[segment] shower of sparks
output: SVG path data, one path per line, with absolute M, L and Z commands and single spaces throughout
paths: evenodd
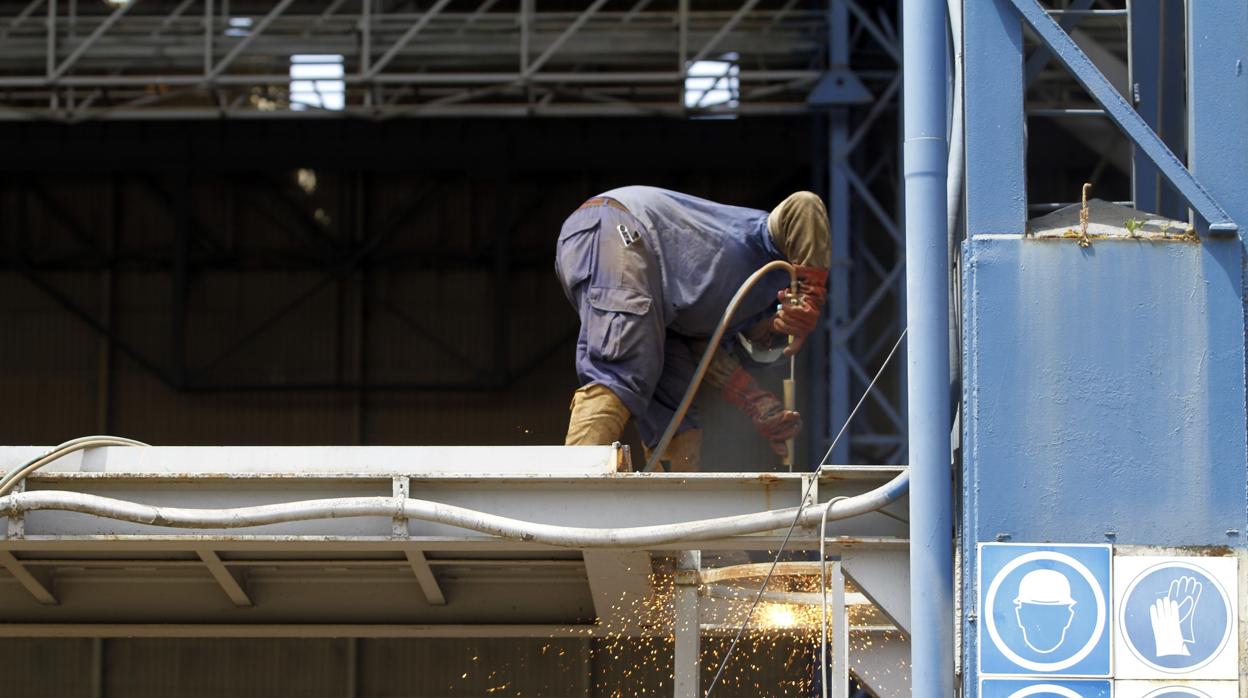
M 650 596 L 623 595 L 611 607 L 608 615 L 591 628 L 576 627 L 575 633 L 583 637 L 553 637 L 517 656 L 510 652 L 465 651 L 466 665 L 455 667 L 454 676 L 460 679 L 447 686 L 444 696 L 553 696 L 582 695 L 605 698 L 661 697 L 672 694 L 674 678 L 674 637 L 677 632 L 675 607 L 676 589 L 670 571 L 660 570 L 650 576 Z M 749 627 L 722 674 L 715 698 L 742 696 L 809 696 L 815 688 L 820 642 L 821 605 L 764 601 L 756 610 Z M 701 589 L 702 619 L 701 659 L 704 689 L 712 669 L 723 659 L 733 632 L 745 621 L 759 579 L 738 580 L 740 597 L 714 598 Z M 848 650 L 851 657 L 902 641 L 897 631 L 851 632 Z M 820 582 L 817 574 L 773 578 L 765 591 L 818 594 Z M 882 625 L 878 611 L 871 607 L 851 606 L 848 613 L 851 628 Z M 908 666 L 900 665 L 894 671 L 908 678 Z M 829 591 L 829 625 L 831 621 L 831 595 Z

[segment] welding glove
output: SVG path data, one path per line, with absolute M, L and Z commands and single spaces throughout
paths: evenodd
M 784 351 L 785 356 L 792 356 L 800 350 L 809 334 L 814 331 L 821 316 L 826 297 L 828 273 L 827 269 L 807 266 L 796 266 L 798 286 L 796 295 L 788 288 L 780 291 L 777 296 L 780 306 L 771 323 L 772 332 L 793 336 L 793 340 Z
M 565 445 L 608 445 L 619 440 L 630 414 L 628 409 L 613 391 L 601 384 L 590 384 L 575 391 L 570 408 L 571 414 Z
M 787 455 L 786 440 L 795 436 L 801 431 L 802 421 L 798 412 L 785 410 L 781 401 L 773 394 L 759 387 L 750 373 L 739 366 L 729 378 L 721 393 L 724 399 L 749 416 L 757 432 L 767 440 L 772 450 L 778 455 L 783 456 Z

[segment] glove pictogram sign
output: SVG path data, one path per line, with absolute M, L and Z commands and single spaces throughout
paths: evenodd
M 1181 677 L 1191 679 L 1233 679 L 1238 676 L 1237 653 L 1234 648 L 1237 625 L 1235 604 L 1236 562 L 1235 558 L 1120 556 L 1115 561 L 1117 609 L 1119 678 L 1137 679 Z

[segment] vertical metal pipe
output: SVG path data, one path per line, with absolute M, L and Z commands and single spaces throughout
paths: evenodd
M 847 698 L 849 691 L 849 662 L 848 657 L 849 635 L 848 631 L 849 623 L 845 594 L 845 581 L 842 562 L 838 560 L 832 566 L 828 581 L 831 592 L 831 650 L 828 656 L 822 659 L 830 665 L 831 680 L 824 693 L 831 698 Z
M 206 78 L 211 73 L 213 62 L 214 25 L 213 8 L 213 0 L 205 0 L 203 20 L 203 74 Z
M 682 82 L 688 68 L 688 24 L 690 0 L 679 0 L 677 13 L 678 31 L 678 51 L 677 70 L 682 74 Z
M 950 462 L 949 347 L 949 317 L 947 299 L 949 276 L 946 219 L 947 139 L 946 134 L 946 3 L 927 0 L 903 0 L 904 152 L 906 259 L 906 300 L 909 343 L 907 352 L 909 445 L 911 472 L 910 509 L 911 532 L 912 684 L 914 698 L 952 698 L 953 693 L 952 502 Z
M 701 695 L 700 664 L 701 659 L 699 598 L 700 550 L 678 552 L 675 583 L 674 648 L 674 698 L 696 698 Z
M 104 698 L 105 694 L 104 678 L 105 670 L 104 664 L 105 652 L 105 640 L 101 638 L 94 638 L 91 642 L 90 672 L 89 679 L 89 695 L 93 698 Z
M 530 48 L 532 25 L 532 16 L 534 9 L 534 0 L 520 0 L 519 14 L 520 26 L 520 40 L 519 71 L 523 74 L 528 72 L 530 60 Z
M 57 13 L 57 9 L 56 0 L 48 0 L 47 7 L 46 32 L 46 71 L 47 79 L 51 82 L 56 66 Z

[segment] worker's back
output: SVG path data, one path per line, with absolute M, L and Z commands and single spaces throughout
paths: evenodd
M 722 204 L 681 193 L 649 186 L 628 186 L 601 194 L 622 203 L 644 228 L 640 233 L 644 244 L 652 245 L 662 272 L 664 320 L 667 326 L 680 334 L 692 337 L 705 337 L 711 334 L 733 295 L 748 276 L 769 261 L 784 258 L 774 245 L 767 229 L 768 212 Z M 736 315 L 738 327 L 743 326 L 774 304 L 777 291 L 787 285 L 788 277 L 782 270 L 755 286 Z

